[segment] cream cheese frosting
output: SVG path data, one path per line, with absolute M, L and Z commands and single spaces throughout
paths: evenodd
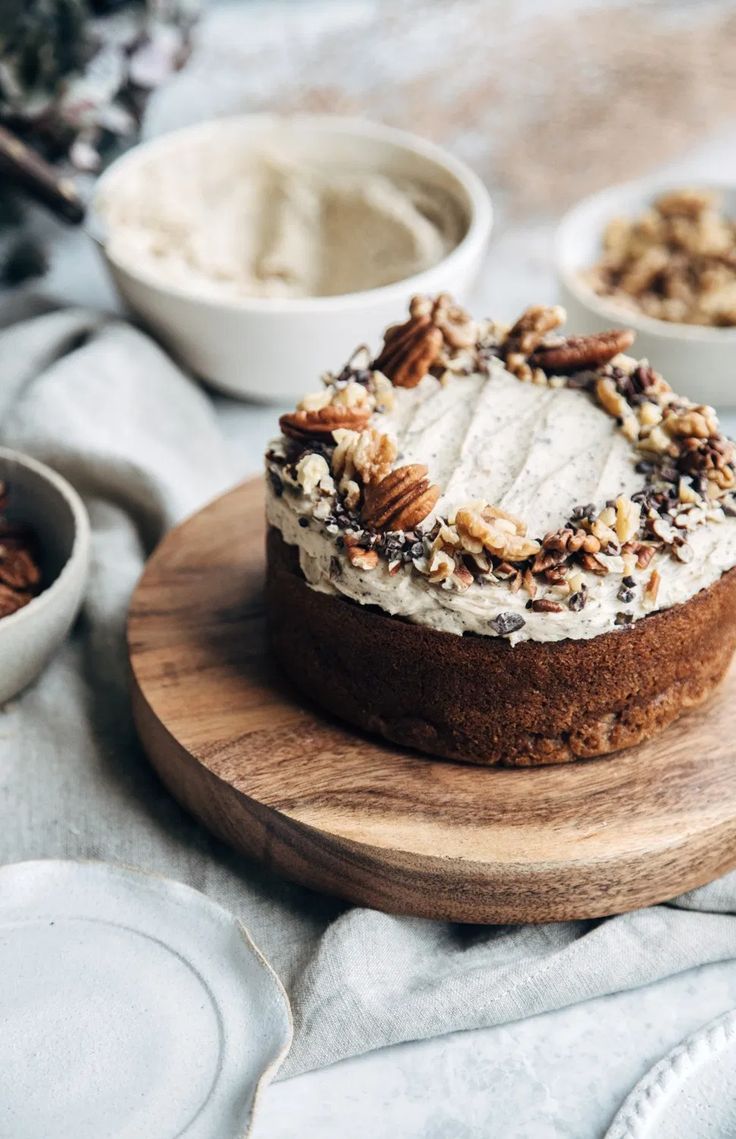
M 325 496 L 332 478 L 317 485 L 281 473 L 268 489 L 267 518 L 289 545 L 297 546 L 302 573 L 312 589 L 380 609 L 393 616 L 453 634 L 498 635 L 497 617 L 513 614 L 524 622 L 505 636 L 510 643 L 591 638 L 626 624 L 687 601 L 736 564 L 736 517 L 726 513 L 719 502 L 706 503 L 687 532 L 688 560 L 679 560 L 668 550 L 657 550 L 645 568 L 635 568 L 617 552 L 596 554 L 607 574 L 576 570 L 586 603 L 580 610 L 561 603 L 558 611 L 536 612 L 526 589 L 510 590 L 507 582 L 483 576 L 460 590 L 414 570 L 425 563 L 420 543 L 439 518 L 448 519 L 467 502 L 491 503 L 526 522 L 528 537 L 539 539 L 563 526 L 580 504 L 595 503 L 600 507 L 643 491 L 642 456 L 620 430 L 620 423 L 586 391 L 570 385 L 523 383 L 494 358 L 484 372 L 439 378 L 428 374 L 414 387 L 395 388 L 392 407 L 373 416 L 381 431 L 395 440 L 398 464 L 423 463 L 442 492 L 432 514 L 416 528 L 417 560 L 396 566 L 383 557 L 368 570 L 343 556 L 337 526 L 330 526 Z M 654 572 L 659 578 L 654 597 L 646 590 Z M 546 596 L 564 598 L 565 590 L 551 588 Z
M 415 388 L 395 390 L 395 407 L 382 417 L 381 429 L 395 436 L 402 461 L 426 463 L 433 480 L 443 489 L 436 511 L 444 517 L 470 500 L 488 501 L 525 520 L 529 533 L 540 536 L 558 526 L 578 503 L 604 501 L 623 493 L 630 494 L 641 488 L 642 478 L 634 469 L 636 460 L 629 442 L 619 433 L 609 415 L 578 392 L 521 383 L 497 364 L 489 377 L 478 374 L 445 383 L 429 375 Z

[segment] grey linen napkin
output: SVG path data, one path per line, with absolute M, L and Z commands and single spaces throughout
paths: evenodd
M 22 296 L 0 311 L 0 440 L 51 463 L 74 483 L 87 501 L 94 532 L 91 580 L 83 613 L 71 638 L 36 685 L 0 713 L 0 862 L 46 857 L 92 857 L 132 864 L 188 882 L 230 908 L 247 926 L 287 986 L 297 1024 L 293 1048 L 282 1074 L 290 1075 L 395 1042 L 514 1020 L 616 991 L 640 986 L 700 964 L 736 957 L 736 873 L 674 902 L 598 923 L 581 922 L 532 927 L 462 927 L 350 908 L 282 881 L 227 850 L 181 811 L 150 770 L 134 735 L 129 712 L 123 634 L 128 598 L 147 554 L 168 526 L 233 482 L 235 467 L 210 400 L 143 334 L 123 322 L 78 309 L 57 310 Z

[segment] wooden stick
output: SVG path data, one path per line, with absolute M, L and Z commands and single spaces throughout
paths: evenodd
M 73 224 L 80 224 L 85 218 L 85 207 L 71 179 L 59 175 L 50 164 L 7 129 L 0 126 L 0 179 L 9 180 L 27 192 L 29 196 L 49 209 L 64 220 Z

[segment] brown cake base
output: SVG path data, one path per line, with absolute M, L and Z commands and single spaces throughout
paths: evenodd
M 702 702 L 722 679 L 736 645 L 736 570 L 729 571 L 715 584 L 686 603 L 595 638 L 544 643 L 525 641 L 513 647 L 499 638 L 444 633 L 410 623 L 309 588 L 301 575 L 296 548 L 287 546 L 272 527 L 268 534 L 266 598 L 272 648 L 284 671 L 305 694 L 336 716 L 388 739 L 445 758 L 487 765 L 525 766 L 567 762 L 612 752 L 636 744 L 661 730 L 685 710 Z

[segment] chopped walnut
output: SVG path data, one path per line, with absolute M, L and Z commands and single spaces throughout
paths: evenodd
M 481 508 L 470 506 L 459 509 L 455 516 L 455 526 L 463 546 L 471 553 L 479 552 L 483 549 L 496 556 L 510 562 L 522 561 L 538 553 L 540 549 L 540 543 L 524 536 L 524 523 L 492 507 Z
M 694 406 L 694 407 L 681 410 L 668 409 L 662 423 L 663 429 L 673 436 L 690 437 L 705 439 L 718 433 L 718 424 L 715 412 L 712 408 L 704 406 Z
M 312 495 L 317 488 L 324 493 L 329 494 L 334 492 L 334 482 L 330 474 L 329 466 L 323 456 L 315 453 L 308 453 L 303 456 L 296 465 L 296 478 L 298 483 L 305 495 Z
M 602 258 L 585 276 L 597 294 L 610 297 L 626 308 L 634 308 L 655 319 L 713 326 L 736 325 L 736 219 L 727 217 L 720 211 L 718 196 L 707 190 L 679 189 L 661 195 L 645 213 L 635 219 L 614 218 L 604 232 Z
M 618 390 L 614 381 L 607 377 L 600 377 L 596 384 L 596 394 L 599 401 L 605 410 L 614 417 L 623 417 L 629 409 L 628 404 L 622 393 Z
M 305 395 L 301 401 L 297 404 L 297 411 L 318 411 L 328 406 L 332 403 L 334 393 L 329 387 L 325 389 Z
M 378 482 L 388 474 L 397 454 L 396 446 L 392 438 L 373 427 L 368 427 L 361 432 L 339 429 L 332 433 L 337 445 L 332 457 L 332 470 L 340 486 L 346 481 L 358 479 L 364 486 Z
M 375 401 L 376 410 L 386 412 L 392 410 L 395 405 L 395 392 L 394 387 L 390 380 L 380 372 L 374 371 L 370 381 L 370 389 L 374 397 Z
M 431 555 L 428 567 L 428 578 L 431 583 L 441 583 L 452 578 L 456 568 L 456 564 L 454 559 L 444 548 L 438 548 Z
M 332 406 L 361 410 L 366 409 L 372 411 L 375 407 L 375 402 L 365 385 L 352 381 L 333 393 L 331 401 Z

